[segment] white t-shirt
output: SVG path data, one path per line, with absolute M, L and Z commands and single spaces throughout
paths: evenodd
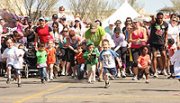
M 169 22 L 168 27 L 168 39 L 173 38 L 176 44 L 177 41 L 177 38 L 179 38 L 179 30 L 178 26 L 174 26 L 174 28 Z
M 3 56 L 1 57 L 6 59 L 6 65 L 8 66 L 9 65 L 13 65 L 14 68 L 18 69 L 22 69 L 23 63 L 23 59 L 24 51 L 21 49 L 16 48 L 18 47 L 14 47 L 10 48 L 6 48 L 3 53 L 2 55 Z
M 100 54 L 100 61 L 102 62 L 103 66 L 103 67 L 108 68 L 116 68 L 115 59 L 117 57 L 117 53 L 110 49 L 108 50 L 103 50 Z

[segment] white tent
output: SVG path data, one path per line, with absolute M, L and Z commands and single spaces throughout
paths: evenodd
M 138 12 L 133 9 L 135 8 L 131 8 L 133 7 L 126 1 L 128 0 L 125 0 L 125 1 L 121 6 L 120 8 L 116 10 L 113 14 L 103 21 L 103 27 L 104 27 L 108 26 L 109 22 L 115 22 L 117 20 L 121 20 L 123 23 L 125 21 L 127 17 L 131 17 L 133 19 L 141 15 L 137 13 Z

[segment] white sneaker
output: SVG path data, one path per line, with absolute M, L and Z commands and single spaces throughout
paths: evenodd
M 120 72 L 122 73 L 122 78 L 125 78 L 126 76 L 125 72 L 124 71 Z
M 147 80 L 144 82 L 148 84 L 149 82 L 149 80 Z
M 158 78 L 158 74 L 156 72 L 154 75 L 155 78 Z
M 62 71 L 61 76 L 65 76 L 65 73 L 63 72 Z
M 136 81 L 137 80 L 137 76 L 135 76 L 131 79 L 134 80 Z
M 166 69 L 163 70 L 163 75 L 166 76 L 168 75 L 166 71 Z
M 119 79 L 121 75 L 120 72 L 118 72 L 117 76 Z
M 145 79 L 146 77 L 143 73 L 143 77 L 141 78 Z

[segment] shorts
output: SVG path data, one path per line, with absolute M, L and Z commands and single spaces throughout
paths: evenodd
M 71 63 L 71 66 L 75 66 L 75 59 L 74 61 L 75 52 L 69 49 L 67 49 L 65 54 L 66 58 L 66 61 Z
M 114 76 L 117 74 L 117 69 L 115 68 L 108 68 L 104 67 L 103 69 L 103 73 L 105 76 L 108 72 L 109 73 Z
M 21 69 L 14 68 L 13 65 L 9 64 L 8 63 L 7 68 L 10 68 L 13 74 L 17 75 L 21 75 Z
M 161 52 L 165 50 L 165 46 L 163 45 L 151 44 L 150 43 L 151 51 L 153 52 L 157 51 L 158 49 L 160 53 Z
M 131 51 L 133 60 L 133 67 L 137 67 L 138 61 L 137 61 L 140 54 L 140 48 L 138 49 L 133 49 L 132 47 Z
M 96 69 L 96 63 L 95 65 L 87 64 L 87 71 L 95 71 Z

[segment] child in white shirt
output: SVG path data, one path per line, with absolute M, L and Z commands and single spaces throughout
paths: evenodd
M 17 80 L 18 87 L 21 87 L 21 82 L 20 69 L 21 69 L 24 67 L 20 64 L 22 64 L 22 60 L 24 53 L 24 52 L 19 49 L 18 48 L 14 46 L 14 42 L 13 42 L 12 38 L 7 38 L 6 43 L 6 44 L 8 48 L 6 48 L 2 55 L 3 60 L 5 60 L 6 61 L 7 73 L 8 78 L 6 82 L 8 84 L 10 83 L 11 77 L 11 70 L 14 70 L 15 72 L 15 76 Z

